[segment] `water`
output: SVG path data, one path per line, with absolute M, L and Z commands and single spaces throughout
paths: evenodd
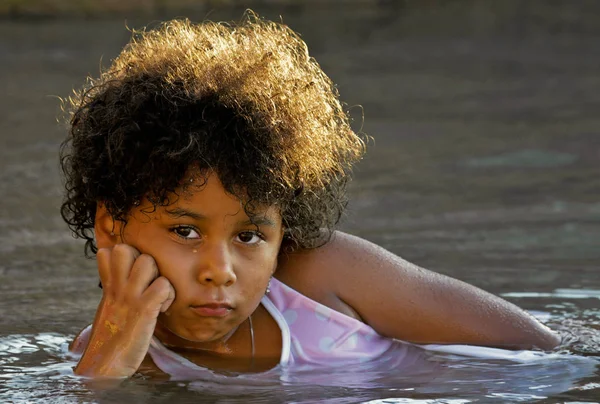
M 59 399 L 64 402 L 166 402 L 175 398 L 180 402 L 195 402 L 202 400 L 216 402 L 318 402 L 337 403 L 360 402 L 400 403 L 409 402 L 473 402 L 472 397 L 477 397 L 477 402 L 528 402 L 548 397 L 561 398 L 585 397 L 600 387 L 593 375 L 600 360 L 566 352 L 553 353 L 525 352 L 516 353 L 511 360 L 467 357 L 450 353 L 425 352 L 407 356 L 411 366 L 405 366 L 406 360 L 394 364 L 391 359 L 335 369 L 302 371 L 279 371 L 268 378 L 252 376 L 238 377 L 226 376 L 202 380 L 180 381 L 155 380 L 138 376 L 126 381 L 117 388 L 106 389 L 102 383 L 87 381 L 74 377 L 71 370 L 77 361 L 66 353 L 66 347 L 70 338 L 56 333 L 40 333 L 35 335 L 12 335 L 0 339 L 0 397 L 1 401 L 40 402 Z M 393 351 L 386 358 L 394 357 Z
M 363 130 L 375 138 L 351 185 L 351 204 L 342 228 L 375 242 L 417 264 L 480 286 L 529 310 L 562 334 L 564 342 L 560 349 L 527 362 L 474 358 L 431 352 L 428 360 L 437 370 L 390 371 L 385 364 L 290 375 L 265 383 L 151 380 L 136 377 L 111 391 L 72 376 L 73 359 L 66 354 L 66 343 L 91 320 L 100 295 L 93 261 L 83 259 L 81 243 L 71 238 L 58 213 L 61 197 L 57 150 L 65 129 L 55 121 L 60 109 L 56 96 L 65 97 L 88 73 L 97 74 L 100 59 L 113 58 L 128 39 L 124 19 L 0 22 L 0 139 L 0 277 L 0 402 L 249 402 L 375 402 L 379 403 L 600 402 L 600 280 L 598 276 L 600 227 L 600 143 L 599 132 L 600 80 L 598 75 L 600 27 L 596 3 L 540 2 L 455 1 L 444 7 L 425 2 L 383 3 L 379 8 L 296 8 L 274 7 L 259 11 L 270 19 L 282 14 L 286 22 L 303 34 L 318 61 L 337 84 L 360 129 L 363 105 L 365 118 Z M 214 12 L 210 18 L 238 18 L 240 10 Z M 128 26 L 149 22 L 128 19 Z

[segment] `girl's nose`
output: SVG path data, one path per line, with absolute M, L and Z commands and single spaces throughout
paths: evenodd
M 201 262 L 199 266 L 198 277 L 199 282 L 206 285 L 210 285 L 218 287 L 223 286 L 229 286 L 236 282 L 236 277 L 233 266 L 231 254 L 227 246 L 219 243 L 212 245 L 208 244 L 198 252 L 202 255 Z

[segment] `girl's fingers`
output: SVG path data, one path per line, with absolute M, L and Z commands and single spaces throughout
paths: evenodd
M 145 300 L 149 307 L 158 308 L 162 312 L 167 310 L 175 299 L 175 290 L 167 278 L 160 276 L 147 288 L 142 297 Z
M 112 285 L 110 277 L 111 267 L 111 249 L 107 248 L 99 248 L 96 254 L 97 264 L 100 281 L 104 288 L 110 289 Z
M 110 266 L 110 282 L 115 293 L 120 293 L 125 286 L 129 277 L 131 271 L 136 260 L 140 255 L 138 250 L 126 244 L 117 244 L 112 248 Z
M 141 296 L 148 287 L 159 275 L 158 267 L 152 256 L 145 254 L 141 254 L 135 261 L 131 270 L 129 277 L 127 289 L 131 295 L 136 297 Z
M 165 277 L 161 277 L 156 262 L 152 256 L 145 254 L 140 254 L 138 250 L 126 244 L 119 244 L 111 248 L 103 248 L 98 250 L 97 255 L 99 275 L 104 288 L 104 293 L 118 299 L 124 298 L 130 302 L 141 300 L 142 307 L 146 307 L 151 311 L 157 313 L 166 311 L 175 299 L 175 289 Z
M 167 310 L 171 305 L 175 299 L 175 290 L 171 283 L 167 281 L 169 290 L 167 298 L 162 304 L 160 310 L 163 313 L 167 311 Z

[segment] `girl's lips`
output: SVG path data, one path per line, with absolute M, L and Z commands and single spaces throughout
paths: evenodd
M 231 305 L 225 304 L 220 304 L 207 304 L 201 305 L 191 306 L 191 309 L 197 314 L 203 317 L 223 317 L 227 315 L 232 309 Z

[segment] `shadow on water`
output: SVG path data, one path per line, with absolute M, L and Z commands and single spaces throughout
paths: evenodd
M 274 381 L 276 388 L 235 389 L 235 381 L 224 386 L 190 382 L 131 380 L 115 391 L 101 394 L 70 375 L 73 362 L 64 356 L 66 341 L 92 319 L 99 296 L 94 262 L 82 259 L 82 244 L 72 239 L 58 212 L 61 196 L 57 151 L 65 129 L 56 123 L 60 98 L 82 83 L 85 75 L 98 73 L 100 56 L 105 62 L 116 55 L 129 37 L 123 18 L 0 21 L 0 80 L 5 96 L 0 99 L 0 134 L 4 148 L 0 149 L 0 290 L 0 401 L 41 401 L 58 397 L 65 401 L 134 402 L 269 400 L 308 402 L 327 397 L 335 403 L 380 400 L 391 402 L 590 401 L 600 396 L 600 379 L 596 359 L 600 352 L 599 320 L 600 204 L 599 76 L 600 54 L 595 50 L 600 36 L 599 5 L 594 2 L 495 2 L 479 1 L 382 2 L 379 7 L 272 6 L 256 9 L 266 17 L 283 20 L 303 35 L 315 57 L 334 81 L 355 119 L 355 127 L 373 136 L 368 156 L 357 169 L 351 188 L 351 203 L 343 228 L 377 243 L 419 265 L 459 278 L 502 296 L 528 310 L 564 335 L 562 350 L 527 363 L 431 354 L 444 372 L 404 374 L 383 369 L 357 370 L 316 375 L 332 384 L 310 383 L 301 375 L 289 382 Z M 334 384 L 350 374 L 362 374 L 363 387 Z M 210 19 L 238 19 L 242 10 L 212 11 Z M 132 28 L 168 17 L 126 19 Z M 189 11 L 191 19 L 202 20 L 207 13 Z

